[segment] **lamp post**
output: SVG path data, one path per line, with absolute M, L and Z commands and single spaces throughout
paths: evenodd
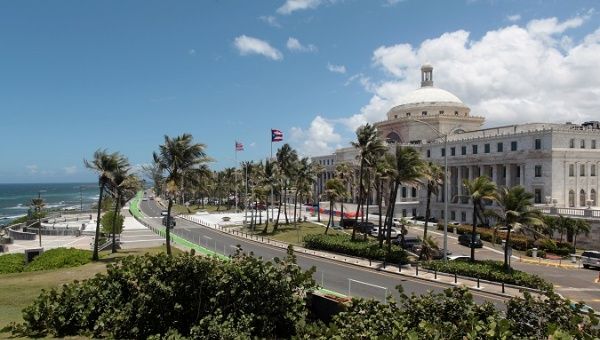
M 443 138 L 444 144 L 444 214 L 443 247 L 443 260 L 447 262 L 448 242 L 448 211 L 449 189 L 448 155 L 447 144 L 449 134 L 458 128 L 458 126 L 454 127 L 445 133 L 440 132 L 439 130 L 429 123 L 425 121 L 418 119 L 412 119 L 413 121 L 421 123 L 427 126 L 436 133 L 438 137 Z

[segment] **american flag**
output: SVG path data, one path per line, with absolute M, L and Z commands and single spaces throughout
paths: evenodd
M 280 130 L 274 129 L 271 130 L 272 138 L 272 142 L 278 142 L 283 141 L 283 134 Z
M 235 143 L 235 150 L 238 151 L 243 151 L 244 149 L 244 147 L 242 143 L 237 141 Z

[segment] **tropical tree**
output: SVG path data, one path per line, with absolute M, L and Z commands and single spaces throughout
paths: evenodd
M 399 187 L 400 185 L 413 186 L 419 186 L 422 182 L 421 178 L 425 168 L 426 164 L 421 158 L 420 154 L 413 147 L 404 147 L 397 145 L 396 148 L 394 157 L 392 158 L 394 166 L 392 181 L 392 185 L 390 187 L 390 194 L 388 202 L 388 207 L 386 217 L 386 236 L 388 251 L 391 251 L 391 231 L 395 209 L 395 204 Z M 404 231 L 401 234 L 401 241 L 404 245 Z
M 326 197 L 329 201 L 329 217 L 325 232 L 327 234 L 329 227 L 334 225 L 334 206 L 336 201 L 345 199 L 347 196 L 347 192 L 346 188 L 341 180 L 337 178 L 333 178 L 326 181 L 325 192 Z
M 498 204 L 499 209 L 489 210 L 485 214 L 495 218 L 497 225 L 507 228 L 505 244 L 504 259 L 504 267 L 507 271 L 510 268 L 508 258 L 509 260 L 510 237 L 513 230 L 517 231 L 523 228 L 531 228 L 535 226 L 539 226 L 543 224 L 541 212 L 533 207 L 533 201 L 534 195 L 526 191 L 524 187 L 520 186 L 515 186 L 510 188 L 504 187 L 499 188 L 494 195 L 494 199 Z
M 429 220 L 431 216 L 431 212 L 430 208 L 431 202 L 431 195 L 439 195 L 441 185 L 443 184 L 444 178 L 444 172 L 442 168 L 438 164 L 429 162 L 426 168 L 425 175 L 427 191 L 427 195 L 425 221 L 423 239 L 427 238 L 428 224 Z
M 341 162 L 336 165 L 334 174 L 336 178 L 339 178 L 342 183 L 347 187 L 353 182 L 354 168 L 350 163 L 346 162 Z M 340 210 L 341 214 L 340 219 L 340 226 L 344 225 L 344 200 L 342 199 L 340 203 Z
M 129 173 L 129 168 L 123 168 L 117 170 L 114 174 L 113 179 L 111 184 L 112 192 L 115 197 L 114 207 L 114 211 L 112 215 L 112 222 L 111 224 L 113 227 L 118 226 L 116 220 L 120 210 L 124 203 L 133 197 L 137 191 L 141 188 L 141 184 L 137 176 Z M 116 228 L 112 230 L 112 243 L 111 252 L 116 253 L 116 236 L 117 232 Z
M 84 158 L 84 165 L 98 174 L 99 180 L 99 199 L 97 212 L 96 227 L 95 233 L 93 254 L 92 258 L 95 262 L 99 259 L 98 252 L 100 233 L 100 227 L 102 203 L 104 192 L 107 186 L 111 184 L 115 174 L 123 169 L 129 168 L 129 162 L 124 156 L 117 152 L 109 153 L 105 150 L 100 150 L 100 149 L 95 152 L 91 161 L 85 160 Z
M 274 226 L 274 231 L 276 231 L 279 224 L 279 213 L 280 213 L 282 204 L 284 204 L 284 213 L 286 224 L 289 224 L 289 220 L 287 212 L 287 194 L 289 190 L 289 186 L 295 170 L 295 164 L 298 160 L 298 156 L 296 151 L 292 149 L 290 145 L 286 143 L 277 151 L 276 156 L 277 163 L 280 171 L 280 193 L 278 218 L 277 219 Z
M 364 184 L 363 177 L 365 173 L 365 168 L 374 165 L 376 159 L 386 151 L 387 147 L 381 138 L 379 138 L 377 130 L 375 126 L 368 123 L 360 127 L 356 131 L 357 141 L 351 143 L 358 151 L 357 157 L 359 161 L 359 172 L 358 176 L 359 180 L 359 192 L 355 220 L 358 221 L 358 215 L 361 210 L 361 206 L 363 205 L 365 187 Z M 356 226 L 353 228 L 352 239 L 355 240 Z
M 141 166 L 143 174 L 153 182 L 153 190 L 158 197 L 162 194 L 162 190 L 164 182 L 163 172 L 160 169 L 157 164 L 153 162 L 154 163 L 143 165 Z
M 466 189 L 466 194 L 472 202 L 473 208 L 473 221 L 472 225 L 471 242 L 470 249 L 471 247 L 471 261 L 475 262 L 475 247 L 476 235 L 477 217 L 485 211 L 483 204 L 487 201 L 492 201 L 496 199 L 496 184 L 487 177 L 485 176 L 481 176 L 472 180 L 464 179 L 464 185 Z
M 580 234 L 586 234 L 584 235 L 588 236 L 591 230 L 591 226 L 588 221 L 587 221 L 583 219 L 577 219 L 574 225 L 574 230 L 573 235 L 574 233 L 573 244 L 573 248 L 576 249 L 577 236 Z
M 181 187 L 184 175 L 186 171 L 209 160 L 205 152 L 206 145 L 193 142 L 193 138 L 191 134 L 183 134 L 174 138 L 164 135 L 164 144 L 159 145 L 159 151 L 153 153 L 154 160 L 162 171 L 166 173 L 165 179 L 168 201 L 166 234 L 167 254 L 171 255 L 170 233 L 171 225 L 171 212 L 173 201 Z
M 45 203 L 43 198 L 39 197 L 37 198 L 33 198 L 31 201 L 31 207 L 33 210 L 33 215 L 32 217 L 36 218 L 38 221 L 38 225 L 39 245 L 41 248 L 42 244 L 42 232 L 41 217 L 43 217 L 43 208 L 45 207 Z
M 308 158 L 303 158 L 300 160 L 296 179 L 296 193 L 302 205 L 305 199 L 308 199 L 312 195 L 314 183 L 315 183 L 317 176 L 320 167 L 315 163 L 311 163 Z
M 393 155 L 385 154 L 384 156 L 377 160 L 374 169 L 376 192 L 379 218 L 378 229 L 378 239 L 380 249 L 383 245 L 384 236 L 383 209 L 383 199 L 385 190 L 384 189 L 385 184 L 389 182 L 394 175 L 394 159 Z

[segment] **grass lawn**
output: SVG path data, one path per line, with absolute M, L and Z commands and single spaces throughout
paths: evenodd
M 0 337 L 3 338 L 9 334 L 1 332 L 10 322 L 22 322 L 21 314 L 21 310 L 31 303 L 38 296 L 42 289 L 50 289 L 75 280 L 84 280 L 106 271 L 106 264 L 113 262 L 120 257 L 131 255 L 142 255 L 146 253 L 154 254 L 162 252 L 166 252 L 165 247 L 158 247 L 154 248 L 150 248 L 123 250 L 113 255 L 108 252 L 101 252 L 102 258 L 97 262 L 90 263 L 77 267 L 31 272 L 26 272 L 0 275 Z M 172 247 L 173 254 L 182 253 L 179 249 Z
M 242 229 L 246 232 L 268 237 L 272 239 L 296 245 L 303 245 L 302 239 L 305 235 L 314 234 L 321 234 L 325 232 L 325 227 L 308 222 L 297 223 L 297 228 L 292 224 L 287 225 L 283 224 L 280 224 L 276 233 L 273 233 L 273 227 L 272 222 L 269 226 L 267 233 L 263 234 L 264 224 L 257 225 L 255 231 L 252 231 L 247 228 Z M 328 234 L 333 235 L 340 234 L 343 232 L 329 228 Z

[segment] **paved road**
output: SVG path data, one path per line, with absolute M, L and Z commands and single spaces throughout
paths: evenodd
M 436 283 L 384 273 L 364 268 L 332 261 L 304 254 L 296 253 L 298 265 L 306 269 L 312 266 L 316 267 L 317 271 L 314 276 L 315 280 L 326 288 L 345 294 L 349 294 L 353 296 L 370 297 L 382 300 L 387 292 L 397 296 L 395 287 L 401 283 L 406 293 L 422 294 L 429 290 L 440 291 L 448 287 Z M 265 259 L 270 260 L 276 257 L 281 258 L 285 256 L 285 251 L 279 248 L 247 240 L 240 239 L 199 225 L 182 219 L 177 219 L 177 226 L 174 230 L 174 233 L 221 253 L 228 255 L 234 252 L 236 245 L 240 245 L 245 252 L 250 252 Z M 155 201 L 142 201 L 140 208 L 148 217 L 145 221 L 154 225 L 158 225 L 162 222 L 158 217 L 162 208 L 157 207 Z M 489 301 L 499 306 L 502 305 L 503 298 L 484 293 L 473 292 L 476 301 Z
M 583 301 L 597 310 L 600 310 L 600 283 L 594 282 L 599 276 L 599 270 L 595 269 L 584 269 L 560 268 L 520 262 L 513 257 L 511 264 L 513 268 L 530 273 L 536 274 L 554 284 L 556 291 L 564 296 L 576 301 Z M 476 258 L 481 259 L 491 259 L 501 261 L 505 259 L 501 248 L 496 249 L 492 248 L 490 243 L 484 242 L 487 246 L 481 249 L 476 249 Z M 470 248 L 459 244 L 456 236 L 450 234 L 448 238 L 448 248 L 454 255 L 470 255 Z M 409 234 L 417 236 L 422 236 L 423 228 L 421 227 L 413 226 L 409 228 Z M 435 230 L 429 229 L 429 233 L 437 240 L 440 245 L 443 243 L 442 233 Z

